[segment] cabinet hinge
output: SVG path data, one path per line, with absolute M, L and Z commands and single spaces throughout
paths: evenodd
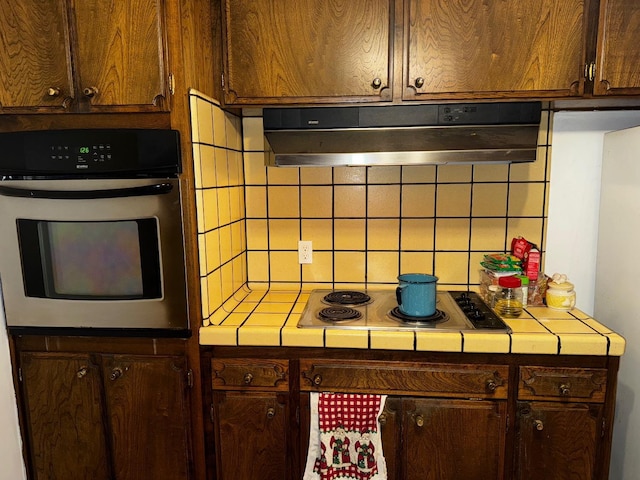
M 194 382 L 193 377 L 193 373 L 192 369 L 190 369 L 186 372 L 187 378 L 187 384 L 189 388 L 193 388 Z
M 602 421 L 601 437 L 605 437 L 606 427 L 606 419 L 603 418 Z
M 22 369 L 20 366 L 18 369 L 18 378 L 19 382 L 21 382 L 22 384 L 23 380 Z
M 221 74 L 221 84 L 223 90 L 225 87 L 225 79 L 224 74 Z
M 212 403 L 210 407 L 210 419 L 211 423 L 215 423 L 214 420 L 214 404 Z
M 505 433 L 507 433 L 509 432 L 510 420 L 509 414 L 507 414 L 506 417 L 506 426 Z
M 585 63 L 584 77 L 589 81 L 593 81 L 595 78 L 595 62 L 591 62 L 586 64 Z
M 169 89 L 169 93 L 172 95 L 174 95 L 175 91 L 175 79 L 173 74 L 171 73 L 170 72 L 168 77 Z

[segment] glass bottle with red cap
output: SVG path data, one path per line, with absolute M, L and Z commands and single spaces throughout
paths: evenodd
M 500 293 L 499 291 L 496 297 L 495 310 L 501 316 L 507 318 L 517 318 L 522 314 L 523 308 L 523 296 L 520 279 L 514 276 L 500 277 L 499 279 Z

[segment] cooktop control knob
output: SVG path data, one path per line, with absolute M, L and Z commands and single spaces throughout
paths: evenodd
M 459 307 L 474 327 L 477 329 L 492 330 L 504 330 L 508 328 L 502 320 L 483 300 L 476 292 L 456 292 L 452 295 Z

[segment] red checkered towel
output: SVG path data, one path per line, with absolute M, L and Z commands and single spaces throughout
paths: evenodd
M 384 407 L 386 395 L 373 395 L 330 393 L 311 393 L 311 418 L 309 448 L 305 472 L 303 480 L 331 480 L 335 479 L 356 480 L 387 480 L 387 474 L 380 436 L 380 427 L 378 419 Z

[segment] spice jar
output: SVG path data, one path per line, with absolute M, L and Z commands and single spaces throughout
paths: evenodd
M 546 302 L 548 307 L 554 309 L 568 311 L 574 308 L 576 301 L 576 295 L 574 289 L 574 285 L 570 282 L 566 281 L 566 276 L 564 275 L 554 274 L 551 281 L 548 284 L 546 294 Z
M 501 277 L 499 280 L 500 291 L 496 296 L 495 310 L 500 316 L 507 318 L 517 318 L 522 314 L 523 308 L 522 300 L 523 298 L 521 284 L 521 280 L 514 276 L 510 276 L 506 277 Z

